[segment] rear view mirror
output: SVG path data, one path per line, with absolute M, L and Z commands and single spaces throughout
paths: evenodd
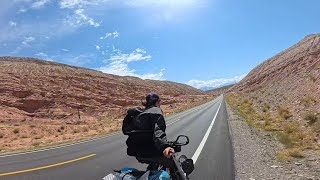
M 182 145 L 186 145 L 189 144 L 189 140 L 188 136 L 183 135 L 179 135 L 176 140 L 177 143 Z

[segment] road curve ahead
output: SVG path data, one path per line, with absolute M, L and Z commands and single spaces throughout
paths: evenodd
M 68 146 L 48 149 L 35 152 L 31 152 L 16 154 L 0 155 L 0 179 L 3 180 L 93 180 L 100 180 L 115 169 L 119 169 L 122 167 L 134 167 L 143 170 L 146 166 L 137 162 L 135 158 L 126 155 L 126 147 L 125 142 L 127 137 L 119 133 L 113 135 L 89 141 Z M 167 132 L 169 140 L 174 140 L 177 136 L 181 134 L 189 136 L 190 140 L 190 144 L 183 147 L 181 153 L 186 155 L 195 161 L 195 170 L 191 175 L 190 179 L 195 180 L 234 180 L 234 171 L 233 152 L 228 125 L 226 108 L 223 95 L 214 100 L 202 105 L 167 118 Z

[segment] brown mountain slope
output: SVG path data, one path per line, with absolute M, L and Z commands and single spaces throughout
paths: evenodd
M 162 108 L 166 114 L 170 114 L 203 102 L 208 100 L 213 97 L 206 94 L 202 91 L 187 85 L 166 81 L 143 80 L 133 77 L 122 77 L 103 73 L 97 71 L 29 58 L 0 57 L 0 127 L 2 130 L 0 133 L 0 143 L 5 145 L 4 149 L 16 148 L 17 143 L 22 147 L 27 146 L 33 143 L 38 144 L 37 138 L 41 142 L 48 137 L 56 138 L 59 141 L 76 138 L 79 132 L 83 137 L 86 134 L 95 134 L 107 132 L 119 128 L 121 124 L 121 119 L 128 108 L 134 106 L 139 106 L 147 93 L 152 91 L 161 94 L 163 104 Z
M 251 124 L 260 128 L 276 132 L 277 138 L 286 146 L 287 150 L 285 153 L 294 156 L 294 153 L 288 149 L 303 150 L 311 148 L 315 149 L 319 149 L 320 141 L 319 133 L 320 133 L 320 48 L 320 34 L 314 34 L 306 37 L 301 41 L 295 45 L 271 58 L 261 64 L 255 68 L 240 82 L 230 90 L 234 93 L 229 93 L 229 101 L 234 103 L 240 112 L 249 119 Z

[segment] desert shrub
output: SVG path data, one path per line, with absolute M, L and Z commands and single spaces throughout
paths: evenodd
M 20 131 L 20 129 L 19 128 L 15 128 L 13 131 L 14 134 L 18 134 Z
M 278 132 L 277 135 L 277 139 L 283 144 L 287 147 L 293 147 L 294 144 L 293 143 L 291 139 L 289 134 L 281 132 Z
M 40 142 L 38 141 L 36 141 L 32 143 L 32 146 L 36 146 L 35 147 L 40 145 Z
M 311 130 L 301 126 L 299 123 L 289 122 L 291 123 L 282 123 L 282 125 L 283 131 L 278 132 L 277 135 L 278 138 L 280 142 L 281 142 L 288 148 L 296 147 L 303 148 L 312 148 L 313 146 L 315 135 L 315 133 L 311 131 Z
M 19 137 L 23 138 L 27 138 L 29 137 L 25 134 L 24 134 Z
M 278 113 L 281 118 L 286 119 L 290 118 L 292 115 L 290 113 L 289 109 L 286 107 L 280 107 L 282 106 L 278 107 Z
M 37 135 L 33 138 L 36 139 L 41 139 L 45 136 L 43 135 Z
M 4 133 L 0 132 L 0 138 L 3 138 L 4 137 Z
M 316 137 L 317 133 L 315 132 L 320 132 L 320 124 L 319 120 L 314 120 L 314 117 L 308 117 L 310 123 L 310 119 L 314 123 L 311 128 L 307 128 L 303 126 L 297 122 L 283 121 L 287 119 L 291 116 L 289 109 L 285 107 L 278 107 L 278 117 L 273 117 L 271 113 L 266 111 L 271 107 L 265 104 L 261 107 L 264 108 L 266 112 L 265 113 L 261 113 L 255 109 L 251 102 L 238 95 L 229 93 L 226 97 L 228 104 L 233 108 L 238 111 L 241 116 L 246 120 L 249 125 L 252 125 L 257 128 L 269 131 L 274 131 L 270 134 L 274 137 L 284 145 L 285 149 L 281 150 L 277 155 L 278 159 L 283 160 L 291 160 L 292 158 L 296 158 L 303 157 L 303 151 L 306 149 L 317 149 L 318 146 L 315 142 Z
M 319 118 L 317 113 L 310 112 L 308 113 L 304 116 L 304 119 L 309 123 L 307 124 L 312 125 L 319 121 Z
M 300 158 L 304 157 L 303 152 L 303 150 L 299 148 L 292 148 L 288 149 L 285 149 L 281 151 L 278 152 L 277 155 L 276 155 L 279 160 L 284 161 L 289 161 L 293 159 L 294 158 Z
M 317 102 L 316 98 L 311 96 L 307 96 L 303 98 L 302 97 L 301 102 L 306 106 L 308 106 L 316 104 Z
M 31 128 L 37 127 L 34 125 L 29 125 L 30 129 Z
M 267 111 L 271 109 L 269 108 L 271 108 L 269 104 L 265 103 L 264 102 L 262 109 L 263 112 L 267 112 Z
M 88 127 L 83 127 L 82 130 L 84 132 L 88 132 L 89 131 Z
M 80 133 L 80 130 L 78 128 L 74 128 L 76 129 L 73 129 L 73 133 Z

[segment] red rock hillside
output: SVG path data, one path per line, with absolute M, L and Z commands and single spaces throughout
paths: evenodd
M 300 150 L 314 149 L 319 150 L 320 144 L 320 56 L 320 34 L 314 34 L 306 37 L 301 41 L 295 45 L 267 60 L 255 68 L 240 82 L 231 89 L 230 98 L 233 103 L 235 102 L 236 107 L 249 119 L 251 119 L 250 123 L 266 130 L 276 132 L 276 138 L 282 142 L 287 150 L 283 155 L 287 153 L 293 157 L 304 156 L 303 154 L 299 154 Z
M 126 110 L 130 107 L 135 106 L 139 106 L 147 93 L 153 91 L 159 93 L 162 98 L 163 105 L 162 107 L 166 114 L 171 114 L 212 99 L 212 95 L 207 95 L 202 91 L 187 85 L 166 81 L 143 80 L 133 77 L 123 77 L 107 74 L 97 71 L 29 58 L 4 57 L 0 57 L 0 80 L 1 84 L 0 89 L 0 144 L 5 146 L 0 149 L 5 150 L 19 148 L 23 148 L 67 140 L 82 137 L 115 131 L 121 126 L 121 121 Z

